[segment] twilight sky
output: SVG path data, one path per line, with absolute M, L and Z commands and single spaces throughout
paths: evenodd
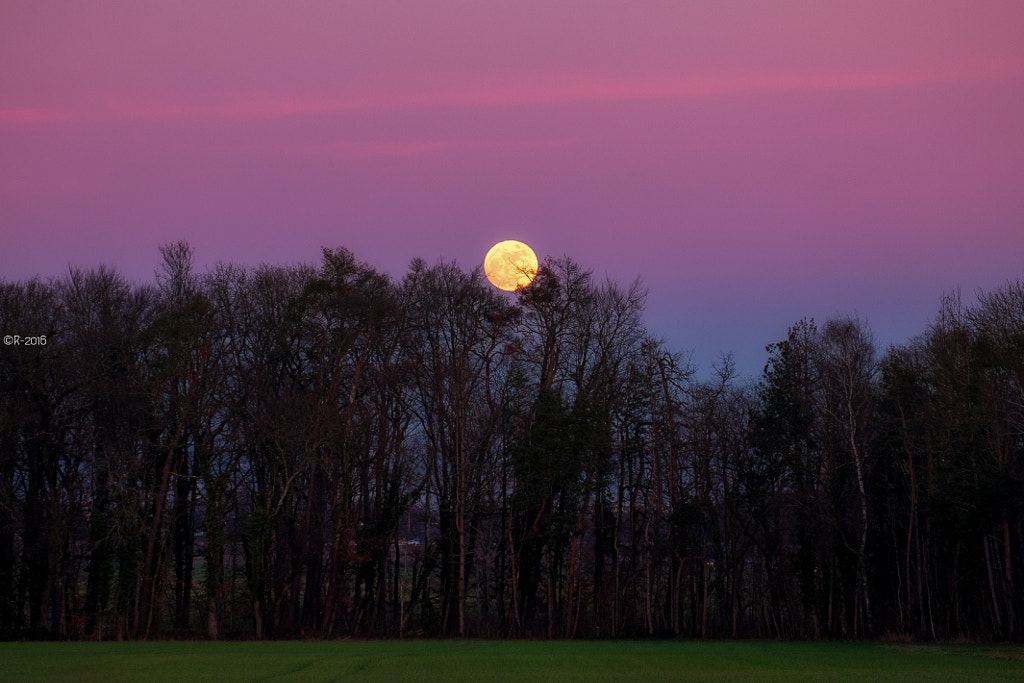
M 639 275 L 649 289 L 647 323 L 673 350 L 690 351 L 703 376 L 721 353 L 733 351 L 743 374 L 757 376 L 767 357 L 763 349 L 800 318 L 857 314 L 873 329 L 881 348 L 920 333 L 936 313 L 941 294 L 959 287 L 967 297 L 1024 275 L 1024 2 L 984 0 L 551 2 L 409 1 L 342 2 L 0 0 L 0 279 L 65 275 L 69 266 L 114 265 L 131 279 L 151 281 L 160 244 L 183 239 L 193 243 L 201 269 L 221 260 L 250 265 L 318 260 L 320 246 L 346 246 L 360 259 L 400 279 L 413 257 L 477 267 L 491 244 L 510 237 L 528 242 L 541 257 L 565 255 L 626 285 Z

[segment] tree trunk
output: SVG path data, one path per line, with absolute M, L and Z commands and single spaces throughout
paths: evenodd
M 1016 596 L 1013 579 L 1010 526 L 1009 521 L 1004 510 L 1003 529 L 1003 534 L 1004 550 L 1003 554 L 1004 562 L 1004 571 L 1007 617 L 1007 639 L 1014 639 L 1016 632 L 1016 616 L 1014 603 Z
M 158 581 L 158 573 L 154 565 L 156 559 L 155 551 L 160 531 L 165 500 L 167 495 L 174 457 L 183 429 L 183 424 L 179 421 L 176 427 L 175 433 L 167 452 L 155 503 L 154 513 L 149 531 L 141 581 L 141 590 L 136 608 L 136 617 L 133 630 L 137 635 L 142 627 L 143 637 L 148 639 L 152 622 L 152 615 L 155 605 L 156 582 Z
M 854 459 L 860 500 L 861 521 L 862 525 L 858 550 L 857 568 L 863 597 L 865 614 L 865 627 L 866 635 L 870 636 L 872 632 L 871 606 L 870 602 L 869 587 L 866 564 L 866 549 L 868 526 L 868 511 L 861 457 L 856 445 L 852 411 L 851 410 L 850 443 Z

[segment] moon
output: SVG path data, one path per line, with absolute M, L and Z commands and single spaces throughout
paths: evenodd
M 505 291 L 515 291 L 530 284 L 536 275 L 538 267 L 538 260 L 533 250 L 526 244 L 516 240 L 506 240 L 496 244 L 488 251 L 484 260 L 484 271 L 487 278 L 494 286 Z

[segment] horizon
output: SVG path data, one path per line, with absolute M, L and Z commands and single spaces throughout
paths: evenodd
M 763 380 L 763 371 L 770 357 L 767 347 L 785 340 L 790 328 L 805 320 L 817 324 L 822 324 L 829 320 L 847 317 L 858 320 L 873 337 L 875 342 L 876 360 L 881 360 L 890 349 L 910 344 L 917 337 L 925 334 L 940 312 L 941 301 L 948 296 L 959 297 L 966 306 L 974 305 L 980 295 L 992 292 L 1004 286 L 1021 282 L 1022 278 L 1005 280 L 987 288 L 980 287 L 969 293 L 955 287 L 937 293 L 934 299 L 934 308 L 927 313 L 921 325 L 901 339 L 879 339 L 870 319 L 854 311 L 832 310 L 823 316 L 806 315 L 784 322 L 779 321 L 781 332 L 776 338 L 765 339 L 758 349 L 741 358 L 733 349 L 705 349 L 699 360 L 697 349 L 673 346 L 670 339 L 660 334 L 652 327 L 647 304 L 644 309 L 644 322 L 651 337 L 663 343 L 667 351 L 676 353 L 693 363 L 694 380 L 709 380 L 726 357 L 730 357 L 741 381 L 759 382 Z M 133 277 L 115 263 L 103 262 L 89 265 L 68 263 L 64 273 L 56 275 L 39 273 L 30 277 L 13 279 L 0 276 L 0 283 L 15 283 L 37 278 L 44 281 L 61 280 L 75 270 L 87 272 L 102 267 L 111 268 L 133 286 L 155 285 L 161 261 L 156 259 L 147 277 L 140 275 Z M 477 270 L 486 283 L 483 262 L 468 267 L 454 259 L 439 257 L 433 261 L 414 256 L 402 272 L 394 273 L 379 269 L 353 252 L 354 259 L 387 276 L 393 284 L 400 284 L 415 261 L 421 260 L 428 266 L 453 264 L 467 274 Z M 194 259 L 195 274 L 201 276 L 212 273 L 218 264 L 229 264 L 253 270 L 264 267 L 319 266 L 319 259 L 250 263 L 240 263 L 226 260 L 208 261 Z M 602 275 L 589 265 L 575 261 L 570 253 L 559 256 L 545 255 L 537 257 L 542 265 L 549 258 L 570 258 L 591 275 L 596 283 L 607 279 L 625 288 L 637 279 L 648 294 L 649 303 L 650 288 L 640 274 L 632 280 L 616 279 L 606 272 Z M 487 284 L 498 289 L 505 298 L 515 298 L 515 292 L 503 291 L 491 282 Z M 347 249 L 346 245 L 322 245 L 319 249 L 342 248 Z M 154 247 L 157 256 L 161 247 L 174 244 L 170 242 Z M 751 363 L 761 362 L 756 368 Z

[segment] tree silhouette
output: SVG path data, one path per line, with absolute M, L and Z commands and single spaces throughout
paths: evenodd
M 478 636 L 575 637 L 653 636 L 808 638 L 874 637 L 1019 639 L 1024 565 L 1024 284 L 1010 283 L 966 303 L 956 294 L 944 297 L 935 320 L 915 338 L 880 353 L 865 322 L 849 317 L 797 322 L 768 350 L 768 363 L 756 383 L 737 377 L 728 354 L 701 380 L 684 356 L 649 335 L 643 322 L 644 288 L 596 278 L 569 257 L 545 260 L 534 282 L 508 298 L 456 264 L 415 261 L 397 282 L 342 249 L 324 249 L 319 263 L 247 268 L 227 263 L 197 274 L 188 243 L 166 245 L 153 283 L 133 285 L 112 269 L 72 270 L 61 279 L 0 282 L 0 329 L 11 335 L 0 353 L 0 636 L 73 638 Z

